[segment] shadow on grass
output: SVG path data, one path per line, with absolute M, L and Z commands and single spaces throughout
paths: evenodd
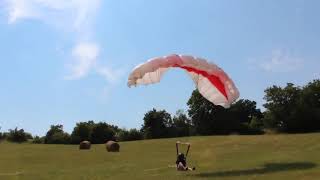
M 194 174 L 194 176 L 201 177 L 226 177 L 235 176 L 254 175 L 258 175 L 278 172 L 285 171 L 304 170 L 313 168 L 317 166 L 315 163 L 307 162 L 294 162 L 290 163 L 268 163 L 263 166 L 264 167 L 251 169 L 235 170 L 226 171 L 214 172 L 207 172 L 196 174 Z

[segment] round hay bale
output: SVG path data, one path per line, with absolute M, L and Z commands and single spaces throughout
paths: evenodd
M 79 149 L 82 150 L 87 150 L 91 148 L 91 143 L 88 141 L 82 141 L 81 143 L 80 141 Z
M 106 144 L 106 148 L 108 152 L 119 152 L 120 148 L 120 146 L 117 142 L 113 141 L 108 141 Z

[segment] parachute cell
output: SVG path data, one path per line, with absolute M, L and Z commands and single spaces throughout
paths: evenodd
M 139 65 L 135 67 L 129 76 L 128 81 L 128 87 L 144 84 L 144 85 L 156 83 L 160 82 L 161 78 L 166 71 L 170 68 L 179 68 L 183 69 L 190 75 L 201 95 L 205 98 L 211 102 L 216 105 L 220 105 L 226 108 L 230 107 L 230 104 L 236 100 L 239 96 L 239 92 L 235 86 L 233 82 L 223 70 L 216 65 L 212 63 L 210 63 L 204 59 L 198 58 L 192 56 L 178 55 L 169 55 L 171 56 L 160 57 L 154 58 L 149 60 L 145 63 Z

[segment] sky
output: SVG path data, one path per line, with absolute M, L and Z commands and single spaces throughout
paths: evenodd
M 127 88 L 127 79 L 130 72 L 135 66 L 151 58 L 171 54 L 186 54 L 204 58 L 218 65 L 232 78 L 240 92 L 240 98 L 256 101 L 259 108 L 263 107 L 264 90 L 273 85 L 284 86 L 288 81 L 301 86 L 314 79 L 320 78 L 320 10 L 320 1 L 314 0 L 270 0 L 266 1 L 246 0 L 125 0 L 0 0 L 0 132 L 17 127 L 36 135 L 44 135 L 52 124 L 63 124 L 64 130 L 70 133 L 77 122 L 90 120 L 106 122 L 124 128 L 140 128 L 143 123 L 144 114 L 153 108 L 164 109 L 173 114 L 179 109 L 187 110 L 187 102 L 195 86 L 189 76 L 181 70 L 171 69 L 158 84 L 133 88 Z

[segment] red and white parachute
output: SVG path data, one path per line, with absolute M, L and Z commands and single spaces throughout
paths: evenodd
M 183 55 L 172 55 L 163 57 L 159 57 L 151 59 L 146 62 L 135 67 L 129 76 L 128 81 L 128 87 L 135 86 L 142 84 L 146 85 L 160 82 L 162 75 L 170 68 L 180 68 L 185 70 L 191 77 L 195 83 L 197 88 L 202 96 L 211 102 L 216 105 L 220 105 L 226 108 L 230 107 L 230 104 L 236 100 L 239 96 L 239 92 L 232 81 L 225 72 L 216 65 L 208 62 L 204 59 Z

